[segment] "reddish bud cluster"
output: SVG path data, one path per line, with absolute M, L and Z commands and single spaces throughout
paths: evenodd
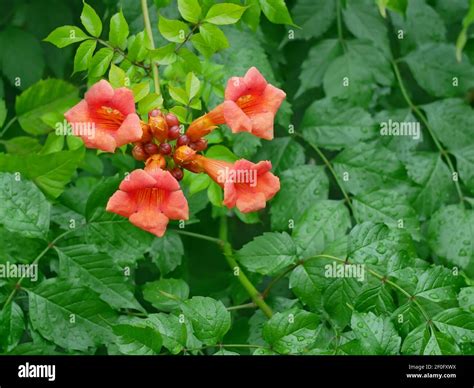
M 187 135 L 181 133 L 180 123 L 178 119 L 174 114 L 170 113 L 165 114 L 158 109 L 154 109 L 148 113 L 148 123 L 142 123 L 143 135 L 141 141 L 136 143 L 132 150 L 132 154 L 135 159 L 139 161 L 145 161 L 147 167 L 151 168 L 158 167 L 162 169 L 167 169 L 176 180 L 180 181 L 184 175 L 181 166 L 184 166 L 185 162 L 175 155 L 179 147 L 187 146 L 193 152 L 204 151 L 208 145 L 207 140 L 203 138 L 199 138 L 192 142 Z

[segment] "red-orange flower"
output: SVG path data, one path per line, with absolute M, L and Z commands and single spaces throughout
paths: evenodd
M 84 99 L 65 113 L 65 117 L 72 127 L 74 134 L 81 137 L 88 148 L 95 148 L 109 152 L 114 152 L 116 148 L 131 142 L 139 141 L 142 136 L 142 130 L 139 117 L 135 112 L 135 105 L 132 91 L 123 87 L 114 90 L 112 86 L 105 80 L 101 80 L 90 88 L 86 93 Z
M 169 171 L 166 171 L 156 167 L 156 164 L 152 163 L 143 170 L 138 169 L 133 171 L 127 178 L 122 181 L 119 188 L 108 201 L 107 210 L 128 218 L 131 223 L 160 237 L 164 235 L 168 223 L 170 219 L 179 220 L 187 220 L 189 216 L 188 204 L 180 188 L 179 184 Z
M 267 201 L 273 198 L 276 193 L 280 190 L 280 179 L 270 172 L 272 165 L 270 161 L 262 161 L 255 164 L 245 159 L 241 159 L 233 163 L 207 158 L 200 155 L 196 155 L 192 163 L 193 170 L 197 172 L 201 171 L 205 172 L 224 189 L 224 197 L 223 204 L 229 208 L 237 207 L 242 213 L 246 213 L 256 211 L 265 208 Z
M 258 137 L 268 140 L 273 139 L 274 117 L 280 106 L 286 96 L 285 92 L 268 83 L 259 71 L 254 67 L 249 69 L 244 77 L 233 77 L 229 79 L 225 92 L 225 101 L 210 112 L 194 121 L 190 126 L 186 134 L 191 140 L 195 140 L 207 134 L 218 125 L 226 123 L 231 129 L 233 133 L 242 132 L 248 132 L 253 134 Z

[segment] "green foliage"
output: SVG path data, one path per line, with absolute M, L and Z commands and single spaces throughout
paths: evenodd
M 328 1 L 322 0 L 201 0 L 149 1 L 152 36 L 144 29 L 142 2 L 62 2 L 47 0 L 29 10 L 16 6 L 0 22 L 0 264 L 38 264 L 38 279 L 0 277 L 0 352 L 7 354 L 97 354 L 124 355 L 189 354 L 229 355 L 320 354 L 351 355 L 472 354 L 474 346 L 474 155 L 472 93 L 474 74 L 472 40 L 473 7 L 459 2 L 387 0 Z M 232 163 L 243 158 L 256 162 L 270 160 L 281 189 L 262 211 L 245 214 L 222 206 L 223 190 L 206 175 L 186 172 L 181 184 L 189 203 L 190 220 L 171 222 L 165 235 L 159 239 L 131 224 L 127 219 L 105 211 L 107 202 L 127 173 L 144 165 L 132 159 L 126 146 L 112 154 L 86 149 L 80 139 L 60 132 L 68 129 L 63 116 L 94 82 L 106 77 L 113 86 L 131 88 L 142 120 L 155 108 L 173 112 L 185 126 L 223 102 L 227 79 L 242 75 L 255 65 L 270 83 L 286 91 L 287 97 L 275 118 L 275 139 L 269 142 L 246 133 L 234 134 L 223 125 L 207 136 L 207 157 Z M 156 65 L 160 82 L 153 78 Z

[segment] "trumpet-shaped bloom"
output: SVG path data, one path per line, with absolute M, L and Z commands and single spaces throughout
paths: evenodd
M 159 237 L 163 236 L 166 230 L 167 225 L 170 219 L 179 220 L 187 220 L 189 216 L 188 204 L 178 183 L 171 173 L 152 165 L 152 168 L 139 169 L 135 170 L 126 178 L 121 183 L 118 190 L 109 199 L 106 210 L 128 218 L 132 224 L 153 234 Z
M 202 169 L 206 173 L 224 189 L 224 197 L 223 204 L 229 208 L 237 207 L 243 213 L 253 212 L 262 209 L 266 207 L 266 202 L 273 198 L 280 189 L 280 179 L 270 172 L 272 165 L 270 161 L 262 161 L 255 164 L 244 159 L 239 160 L 233 163 L 206 158 L 197 154 L 195 161 Z
M 190 126 L 186 134 L 192 141 L 206 135 L 219 125 L 225 123 L 231 128 L 233 133 L 242 132 L 248 132 L 258 137 L 268 140 L 273 139 L 273 135 L 274 119 L 275 115 L 286 96 L 285 92 L 268 83 L 259 71 L 254 67 L 249 69 L 244 77 L 233 77 L 229 79 L 225 92 L 225 99 L 224 103 L 219 105 L 210 112 L 194 121 Z
M 116 148 L 131 142 L 139 141 L 142 136 L 142 129 L 139 117 L 135 112 L 135 105 L 132 91 L 123 87 L 114 90 L 112 86 L 105 80 L 101 80 L 90 88 L 86 93 L 84 99 L 65 113 L 65 117 L 72 127 L 75 135 L 81 137 L 88 148 L 96 148 L 108 152 L 114 152 Z

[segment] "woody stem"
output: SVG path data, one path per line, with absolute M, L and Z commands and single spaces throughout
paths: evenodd
M 151 25 L 148 8 L 147 0 L 141 0 L 141 6 L 144 20 L 145 28 L 146 32 L 148 36 L 150 47 L 152 50 L 156 48 L 155 47 Z M 155 92 L 159 95 L 161 95 L 158 68 L 156 63 L 152 62 L 151 67 L 153 76 Z
M 232 247 L 228 240 L 228 229 L 227 218 L 224 214 L 220 219 L 219 237 L 223 242 L 222 248 L 225 257 L 230 267 L 234 272 L 235 276 L 237 276 L 242 286 L 245 288 L 252 300 L 262 311 L 268 318 L 272 317 L 273 313 L 270 307 L 266 303 L 263 299 L 260 293 L 251 282 L 239 266 L 237 262 L 233 256 L 233 252 Z

